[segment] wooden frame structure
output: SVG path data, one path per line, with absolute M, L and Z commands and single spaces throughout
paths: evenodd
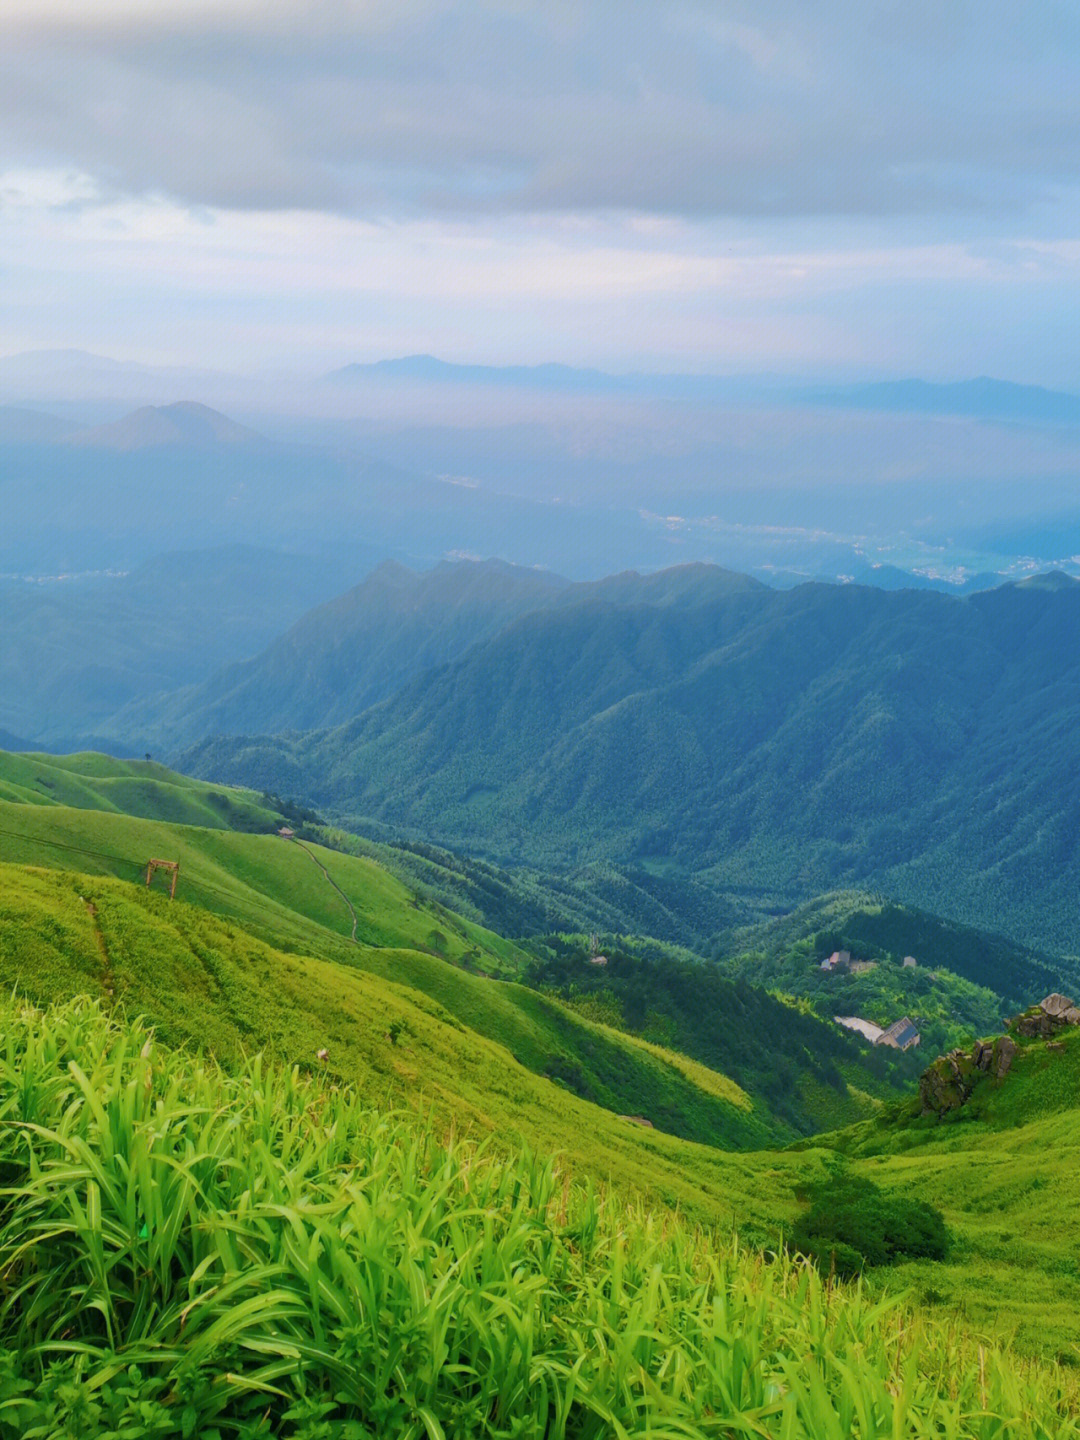
M 171 874 L 171 883 L 169 893 L 171 899 L 175 898 L 180 866 L 178 862 L 159 859 L 150 859 L 147 864 L 146 877 L 146 886 L 150 887 L 153 874 L 156 870 L 161 869 Z

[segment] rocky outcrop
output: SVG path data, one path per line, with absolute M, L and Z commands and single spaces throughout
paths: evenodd
M 992 1040 L 977 1041 L 970 1054 L 961 1049 L 956 1049 L 937 1059 L 920 1077 L 919 1091 L 922 1113 L 940 1115 L 963 1106 L 970 1097 L 978 1081 L 986 1074 L 1000 1081 L 1008 1072 L 1019 1046 L 1007 1035 L 1001 1035 Z
M 934 1061 L 919 1079 L 919 1091 L 922 1113 L 933 1113 L 942 1114 L 961 1107 L 969 1097 L 979 1072 L 971 1057 L 962 1050 L 956 1049 Z
M 973 1062 L 977 1069 L 999 1079 L 1003 1078 L 1010 1068 L 1018 1048 L 1016 1043 L 1009 1035 L 1001 1035 L 990 1041 L 976 1042 L 972 1055 Z
M 1055 992 L 1047 996 L 1038 1004 L 1017 1018 L 1013 1023 L 1016 1032 L 1024 1038 L 1050 1038 L 1065 1027 L 1080 1025 L 1080 1010 L 1070 998 Z
M 991 1040 L 976 1041 L 970 1055 L 958 1048 L 934 1061 L 919 1079 L 919 1095 L 923 1114 L 944 1114 L 965 1104 L 984 1075 L 1000 1081 L 1009 1072 L 1019 1047 L 1010 1034 L 1003 1034 Z M 1061 1049 L 1061 1044 L 1051 1040 L 1066 1027 L 1080 1026 L 1080 1010 L 1069 997 L 1054 992 L 1010 1023 L 1010 1030 L 1020 1037 L 1047 1040 L 1047 1049 Z

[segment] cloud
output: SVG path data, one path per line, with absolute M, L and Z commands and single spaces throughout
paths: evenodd
M 773 0 L 596 0 L 473 0 L 285 0 L 271 6 L 244 0 L 6 0 L 0 56 L 0 159 L 10 167 L 67 167 L 91 177 L 105 195 L 168 195 L 185 204 L 258 211 L 313 210 L 371 217 L 615 211 L 706 217 L 998 215 L 1072 202 L 1080 176 L 1077 134 L 1080 13 L 1069 0 L 1032 7 L 996 0 L 974 7 L 913 0 L 905 5 L 839 0 L 819 5 Z

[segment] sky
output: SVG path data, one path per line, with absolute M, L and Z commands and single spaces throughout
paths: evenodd
M 463 362 L 592 364 L 607 369 L 860 378 L 912 375 L 949 380 L 980 375 L 1080 390 L 1080 15 L 1076 0 L 948 0 L 752 0 L 543 0 L 5 0 L 0 15 L 0 354 L 70 346 L 129 360 L 253 372 L 294 368 L 308 372 L 420 351 Z

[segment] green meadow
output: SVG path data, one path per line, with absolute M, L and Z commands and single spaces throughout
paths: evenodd
M 1080 1032 L 1024 1045 L 1004 1081 L 985 1080 L 955 1117 L 920 1117 L 917 1102 L 865 1099 L 861 1122 L 797 1141 L 760 1095 L 703 1062 L 605 1023 L 603 1006 L 574 1006 L 517 982 L 528 951 L 413 891 L 373 860 L 216 825 L 130 814 L 88 801 L 116 775 L 111 761 L 71 767 L 85 800 L 0 800 L 0 984 L 4 985 L 5 1228 L 0 1245 L 6 1363 L 0 1394 L 0 1434 L 66 1435 L 75 1421 L 31 1409 L 44 1385 L 55 1406 L 85 1402 L 86 1434 L 495 1435 L 1069 1435 L 1080 1365 L 1080 1264 L 1076 1261 Z M 899 1258 L 848 1286 L 776 1256 L 814 1192 L 853 1181 L 936 1208 L 949 1232 L 944 1260 Z M 442 1366 L 364 1349 L 335 1305 L 378 1271 L 387 1312 L 408 1335 L 440 1336 Z M 384 1215 L 411 1257 L 332 1251 L 378 1133 Z M 299 1097 L 318 1123 L 284 1169 L 251 1137 L 295 1112 Z M 495 1406 L 481 1371 L 544 1396 L 536 1415 Z M 488 1271 L 470 1247 L 525 1216 L 527 1233 Z M 177 899 L 142 882 L 150 855 L 181 861 Z M 158 1429 L 119 1429 L 123 1406 L 145 1406 Z M 76 1326 L 64 1309 L 78 1285 L 97 1298 Z M 207 1188 L 213 1158 L 238 1179 Z M 379 1395 L 348 1388 L 376 1367 Z M 187 1341 L 177 1328 L 186 1305 L 198 1317 Z M 424 1156 L 401 1178 L 400 1155 Z M 33 788 L 36 756 L 17 783 Z M 469 1201 L 474 1174 L 488 1201 Z M 436 1201 L 427 1185 L 452 1174 Z M 153 776 L 149 799 L 173 784 Z M 137 1281 L 154 1268 L 152 1293 Z

